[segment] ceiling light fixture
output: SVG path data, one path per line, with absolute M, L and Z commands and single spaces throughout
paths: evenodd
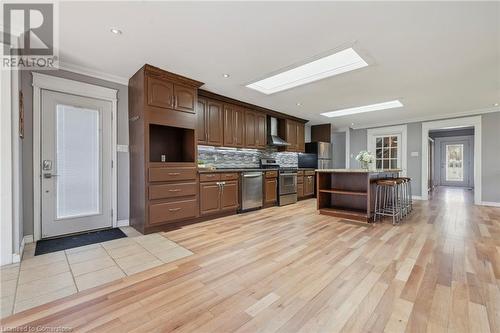
M 119 29 L 115 28 L 111 28 L 110 30 L 113 34 L 120 35 L 122 34 L 122 31 Z
M 352 47 L 344 50 L 285 71 L 247 85 L 246 87 L 253 89 L 265 94 L 271 94 L 299 86 L 323 79 L 329 77 L 357 69 L 368 66 L 368 65 L 356 52 Z
M 223 74 L 224 79 L 225 78 L 229 78 L 231 76 L 228 74 Z
M 298 102 L 295 104 L 298 106 L 302 106 L 302 103 Z
M 494 103 L 493 106 L 497 107 L 498 105 L 499 107 L 499 103 Z
M 386 102 L 357 107 L 350 108 L 321 113 L 321 115 L 328 117 L 337 117 L 349 115 L 362 113 L 375 111 L 401 107 L 404 105 L 398 100 L 394 100 L 392 101 Z

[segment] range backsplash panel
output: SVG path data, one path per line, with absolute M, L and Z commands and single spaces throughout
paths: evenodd
M 198 160 L 203 162 L 208 165 L 212 165 L 218 168 L 259 168 L 260 158 L 274 158 L 281 167 L 298 167 L 298 153 L 290 152 L 279 152 L 274 148 L 268 148 L 264 150 L 223 148 L 207 146 L 198 146 Z

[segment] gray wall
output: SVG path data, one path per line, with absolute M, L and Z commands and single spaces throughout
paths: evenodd
M 23 199 L 23 229 L 24 235 L 33 235 L 33 127 L 33 99 L 32 78 L 31 71 L 21 71 L 21 89 L 24 95 L 25 115 L 24 123 L 25 129 L 25 137 L 23 141 L 22 159 L 23 163 L 22 167 L 23 189 L 22 187 Z M 111 88 L 118 90 L 117 116 L 117 144 L 122 145 L 128 145 L 128 87 L 123 85 L 70 72 L 61 70 L 55 70 L 53 71 L 42 71 L 41 73 Z M 117 193 L 118 209 L 117 216 L 118 220 L 129 218 L 129 162 L 128 153 L 119 152 L 117 159 L 117 172 L 118 176 Z
M 367 150 L 367 129 L 357 129 L 359 130 L 350 129 L 350 167 L 355 169 L 360 167 L 360 163 L 355 159 L 356 155 L 362 150 Z
M 482 115 L 482 195 L 482 201 L 493 202 L 500 202 L 500 141 L 499 137 L 500 133 L 500 112 L 496 112 Z
M 496 202 L 500 202 L 500 141 L 498 137 L 500 132 L 500 112 L 495 112 L 481 115 L 482 119 L 482 201 Z M 408 123 L 407 152 L 408 156 L 407 161 L 407 175 L 413 179 L 412 184 L 413 195 L 421 196 L 421 162 L 422 164 L 421 155 L 422 151 L 421 146 L 421 134 L 422 122 Z M 367 129 L 361 129 L 355 130 L 350 129 L 350 142 L 351 168 L 356 168 L 360 165 L 354 158 L 360 150 L 366 150 L 367 138 Z M 410 152 L 418 152 L 418 157 L 412 157 Z
M 333 160 L 332 168 L 346 168 L 346 132 L 332 132 L 331 139 L 333 152 L 332 156 Z

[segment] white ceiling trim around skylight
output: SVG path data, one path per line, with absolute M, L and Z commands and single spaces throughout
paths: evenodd
M 361 113 L 370 112 L 395 108 L 403 107 L 403 104 L 398 100 L 394 100 L 386 102 L 379 103 L 363 106 L 344 109 L 321 113 L 321 115 L 328 117 L 338 117 Z
M 358 54 L 352 47 L 344 50 L 288 70 L 247 85 L 247 87 L 268 95 L 323 79 L 329 77 L 350 71 L 368 66 L 368 65 Z

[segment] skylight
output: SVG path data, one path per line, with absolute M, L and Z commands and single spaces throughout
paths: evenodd
M 344 50 L 291 69 L 250 84 L 245 87 L 247 87 L 269 95 L 278 92 L 306 84 L 336 75 L 364 67 L 369 66 L 356 52 L 352 47 Z
M 344 109 L 321 113 L 321 115 L 328 117 L 337 117 L 374 111 L 403 107 L 403 104 L 398 100 L 391 101 L 380 103 L 363 106 Z

